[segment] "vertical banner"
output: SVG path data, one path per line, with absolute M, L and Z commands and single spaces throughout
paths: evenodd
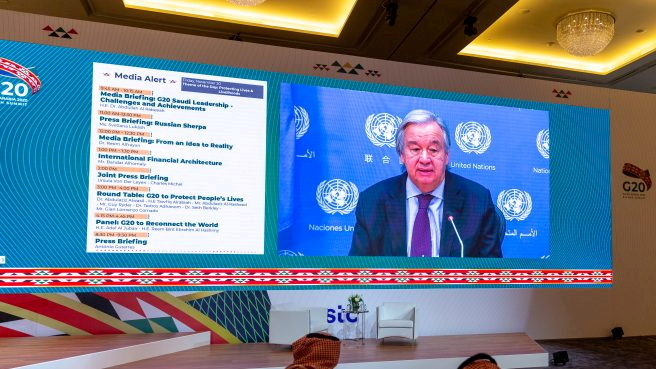
M 266 133 L 266 82 L 105 64 L 94 63 L 92 100 L 87 252 L 110 252 L 264 254 L 264 209 Z

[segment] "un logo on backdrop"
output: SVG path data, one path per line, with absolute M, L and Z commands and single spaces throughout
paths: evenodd
M 395 147 L 395 140 L 396 132 L 402 121 L 400 117 L 387 113 L 381 113 L 377 114 L 371 114 L 367 119 L 365 125 L 365 132 L 370 141 L 376 146 L 382 146 Z
M 341 179 L 331 179 L 333 180 L 323 181 L 318 185 L 316 192 L 316 200 L 321 209 L 330 214 L 338 213 L 344 215 L 348 214 L 356 207 L 359 196 L 359 192 L 357 187 L 354 183 L 345 181 Z
M 469 153 L 473 152 L 477 154 L 482 154 L 489 148 L 492 138 L 489 128 L 486 125 L 473 121 L 462 122 L 457 125 L 455 132 L 455 140 L 459 148 L 465 153 Z
M 549 141 L 549 129 L 545 129 L 538 132 L 536 139 L 536 145 L 539 152 L 545 159 L 549 159 L 549 150 L 550 146 Z
M 294 119 L 295 125 L 296 139 L 300 139 L 308 130 L 310 121 L 307 111 L 303 107 L 294 105 Z
M 532 208 L 532 200 L 530 195 L 528 192 L 515 189 L 509 189 L 500 192 L 497 199 L 497 206 L 503 213 L 505 218 L 510 221 L 514 219 L 520 221 L 525 220 L 531 212 Z
M 278 256 L 304 256 L 304 254 L 300 252 L 284 249 L 278 251 Z

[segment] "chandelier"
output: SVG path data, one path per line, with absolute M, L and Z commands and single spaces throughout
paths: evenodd
M 240 6 L 255 6 L 260 4 L 266 1 L 267 0 L 227 0 L 229 3 Z
M 611 13 L 598 10 L 587 10 L 568 14 L 561 18 L 557 24 L 556 34 L 558 43 L 570 54 L 578 56 L 591 56 L 600 53 L 610 42 L 614 35 L 614 26 L 615 20 Z

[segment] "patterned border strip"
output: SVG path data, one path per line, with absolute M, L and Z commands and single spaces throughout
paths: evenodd
M 247 268 L 175 269 L 161 268 L 8 268 L 0 270 L 0 288 L 25 287 L 119 287 L 142 286 L 174 287 L 185 286 L 210 286 L 215 287 L 238 286 L 320 286 L 324 285 L 343 286 L 363 285 L 376 286 L 411 285 L 415 286 L 438 285 L 590 285 L 612 286 L 613 270 L 551 269 L 540 270 L 494 269 L 342 269 L 276 268 L 265 269 Z

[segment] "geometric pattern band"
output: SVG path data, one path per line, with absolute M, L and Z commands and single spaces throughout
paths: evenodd
M 0 337 L 13 337 L 77 335 L 197 332 L 209 332 L 211 344 L 225 344 L 247 342 L 266 342 L 268 338 L 268 312 L 271 306 L 267 291 L 229 291 L 179 292 L 109 292 L 96 291 L 71 293 L 0 293 Z
M 142 287 L 146 286 L 169 287 L 196 286 L 227 287 L 307 286 L 396 286 L 400 285 L 423 286 L 454 285 L 574 285 L 578 284 L 608 286 L 612 285 L 613 275 L 612 270 L 584 269 L 403 269 L 386 269 L 376 268 L 366 269 L 344 268 L 58 268 L 2 268 L 0 272 L 0 290 L 6 288 L 45 287 Z

